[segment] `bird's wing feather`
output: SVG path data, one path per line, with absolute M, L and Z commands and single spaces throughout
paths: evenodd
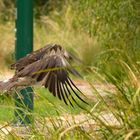
M 79 98 L 82 101 L 86 103 L 78 94 L 78 93 L 82 93 L 81 92 L 72 81 L 69 76 L 69 73 L 71 73 L 76 76 L 80 76 L 80 74 L 72 67 L 71 66 L 68 61 L 71 60 L 72 56 L 73 55 L 71 55 L 62 49 L 63 48 L 59 45 L 53 44 L 55 45 L 50 44 L 48 45 L 45 46 L 45 47 L 31 53 L 24 57 L 20 59 L 15 63 L 11 65 L 11 68 L 16 70 L 16 73 L 13 79 L 17 79 L 22 77 L 31 78 L 35 79 L 38 84 L 38 82 L 40 83 L 44 86 L 49 89 L 49 90 L 53 95 L 58 97 L 59 99 L 64 101 L 67 104 L 69 104 L 73 106 L 71 99 L 77 104 L 78 104 L 76 100 L 75 101 L 75 97 Z
M 75 96 L 85 103 L 87 103 L 77 94 L 82 93 L 76 86 L 72 81 L 69 76 L 69 70 L 66 68 L 65 68 L 63 64 L 64 60 L 61 60 L 65 58 L 60 58 L 58 55 L 57 57 L 53 58 L 53 64 L 49 64 L 47 65 L 50 70 L 45 80 L 43 79 L 41 80 L 44 80 L 44 83 L 42 83 L 45 87 L 49 89 L 49 90 L 53 95 L 58 97 L 59 99 L 64 101 L 66 103 L 64 104 L 69 104 L 73 106 L 72 101 L 69 99 L 71 99 L 77 104 L 78 104 L 74 98 L 74 96 Z M 51 67 L 52 69 L 54 68 L 58 68 L 56 69 L 51 71 Z
M 69 76 L 69 71 L 66 67 L 64 63 L 66 61 L 63 57 L 55 55 L 53 57 L 53 55 L 46 58 L 42 59 L 35 62 L 29 65 L 22 70 L 18 72 L 15 76 L 18 77 L 26 77 L 26 76 L 35 78 L 36 80 L 36 82 L 38 82 L 42 84 L 42 86 L 45 86 L 53 95 L 58 97 L 59 99 L 64 101 L 66 103 L 64 104 L 69 104 L 73 106 L 72 103 L 71 99 L 77 104 L 78 104 L 74 98 L 75 97 L 77 97 L 82 101 L 86 103 L 78 94 L 81 93 L 80 91 L 72 81 Z
M 14 70 L 19 71 L 23 69 L 25 69 L 23 68 L 39 60 L 43 59 L 45 55 L 51 56 L 50 55 L 50 51 L 52 50 L 56 51 L 59 47 L 60 51 L 62 51 L 62 47 L 60 45 L 54 44 L 49 44 L 44 47 L 29 54 L 28 54 L 24 57 L 18 60 L 14 63 L 11 65 L 11 69 L 16 69 Z M 63 52 L 63 57 L 68 60 L 71 61 L 69 60 L 78 61 L 80 62 L 81 60 L 77 58 L 77 57 L 70 53 L 66 51 Z M 82 77 L 81 76 L 76 70 L 71 68 L 70 71 L 70 72 L 76 76 Z
M 20 59 L 11 65 L 11 69 L 14 69 L 18 71 L 22 70 L 22 69 L 28 65 L 29 65 L 43 58 L 46 53 L 50 53 L 48 52 L 52 49 L 56 49 L 54 48 L 60 47 L 60 45 L 53 44 L 49 44 L 44 47 L 29 54 L 28 54 L 24 57 Z

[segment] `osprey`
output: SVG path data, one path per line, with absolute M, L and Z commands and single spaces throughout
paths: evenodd
M 70 98 L 77 104 L 78 104 L 73 96 L 73 92 L 75 94 L 74 96 L 78 98 L 85 103 L 86 103 L 79 95 L 79 93 L 82 93 L 73 82 L 69 76 L 69 72 L 70 73 L 76 76 L 80 76 L 80 74 L 71 66 L 69 62 L 73 59 L 78 59 L 63 49 L 60 45 L 54 44 L 49 44 L 42 48 L 33 52 L 22 58 L 18 60 L 18 61 L 11 65 L 11 69 L 13 69 L 16 71 L 14 76 L 6 82 L 0 82 L 0 88 L 1 90 L 10 91 L 16 88 L 21 87 L 31 86 L 37 84 L 41 84 L 39 85 L 43 86 L 49 90 L 53 95 L 58 97 L 59 99 L 64 101 L 67 105 L 69 104 L 73 106 L 72 102 L 71 102 Z

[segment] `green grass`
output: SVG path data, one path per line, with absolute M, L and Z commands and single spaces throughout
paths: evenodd
M 91 79 L 87 80 L 90 84 L 93 90 L 93 94 L 95 95 L 97 100 L 91 106 L 92 108 L 88 111 L 82 110 L 78 107 L 72 108 L 67 106 L 63 103 L 54 97 L 50 94 L 49 94 L 47 90 L 42 88 L 36 88 L 35 91 L 36 95 L 35 100 L 35 108 L 33 114 L 35 120 L 35 124 L 31 128 L 30 136 L 28 138 L 34 137 L 34 139 L 51 139 L 49 140 L 56 139 L 69 139 L 73 138 L 78 140 L 79 139 L 87 140 L 94 139 L 101 139 L 116 140 L 131 139 L 138 140 L 140 137 L 139 133 L 140 131 L 139 127 L 140 125 L 139 105 L 140 103 L 139 96 L 140 92 L 139 87 L 139 80 L 137 74 L 137 69 L 132 71 L 132 67 L 128 66 L 125 62 L 120 62 L 120 67 L 121 65 L 123 71 L 127 72 L 127 77 L 121 81 L 115 77 L 117 76 L 110 73 L 106 73 L 107 81 L 104 78 L 104 82 L 99 72 L 98 75 L 102 80 L 102 83 L 110 83 L 114 86 L 113 91 L 105 89 L 109 94 L 107 96 L 103 97 L 100 95 L 101 93 L 97 91 L 92 82 Z M 5 114 L 0 114 L 0 118 L 2 123 L 9 121 L 12 117 L 11 110 L 4 111 L 5 108 L 9 108 L 13 105 L 12 101 L 6 98 L 1 99 L 1 105 L 6 107 L 0 109 L 0 111 Z M 70 119 L 67 121 L 62 120 L 58 117 L 69 115 L 68 116 L 78 115 L 80 113 L 87 115 L 87 120 L 80 123 L 76 123 L 77 119 L 76 118 Z M 117 120 L 117 123 L 110 124 L 110 119 L 105 117 L 104 114 L 113 114 L 113 119 Z M 89 121 L 90 120 L 95 121 L 96 125 L 93 128 Z M 9 135 L 8 139 L 12 139 L 12 137 L 19 138 L 21 136 L 17 136 L 13 133 L 11 133 L 16 136 Z M 80 125 L 84 126 L 84 123 L 87 123 L 89 129 L 85 129 Z M 49 130 L 49 135 L 45 133 Z M 3 118 L 4 115 L 9 117 Z M 24 129 L 27 131 L 29 130 Z
M 36 88 L 35 91 L 34 106 L 34 110 L 32 113 L 32 115 L 35 121 L 33 126 L 31 128 L 30 137 L 34 136 L 36 139 L 40 139 L 47 138 L 47 137 L 44 130 L 43 134 L 44 133 L 43 135 L 41 130 L 44 128 L 47 131 L 53 131 L 50 133 L 50 137 L 54 137 L 56 140 L 59 134 L 57 131 L 57 129 L 61 129 L 59 130 L 62 131 L 64 126 L 63 125 L 58 127 L 58 124 L 62 123 L 63 121 L 59 119 L 56 118 L 58 117 L 68 115 L 75 115 L 80 113 L 84 113 L 87 112 L 75 105 L 74 108 L 66 105 L 61 101 L 60 101 L 55 97 L 49 93 L 46 89 L 42 88 Z M 1 124 L 5 124 L 6 122 L 10 124 L 13 120 L 14 118 L 14 112 L 15 108 L 14 101 L 11 97 L 6 97 L 8 96 L 1 95 L 0 104 L 0 122 Z M 15 131 L 14 133 L 8 135 L 7 138 L 9 139 L 16 138 L 16 139 L 21 137 L 17 136 L 16 135 Z M 50 127 L 51 126 L 50 128 L 47 127 L 49 123 Z M 76 122 L 74 121 L 76 120 L 72 119 L 73 122 Z M 67 125 L 70 122 L 66 122 Z M 26 128 L 25 129 L 25 131 L 28 131 Z M 78 131 L 77 134 L 80 134 Z M 48 121 L 47 123 L 47 119 L 49 119 Z M 38 127 L 40 128 L 38 131 Z
M 35 93 L 37 93 L 35 99 L 35 113 L 37 113 L 41 116 L 45 116 L 47 117 L 52 116 L 56 116 L 69 113 L 70 114 L 77 114 L 81 112 L 83 112 L 85 111 L 80 108 L 75 104 L 74 105 L 75 107 L 65 105 L 64 102 L 59 100 L 58 97 L 55 97 L 45 89 L 43 88 L 39 88 L 35 90 Z M 87 105 L 83 103 L 83 105 L 80 101 L 79 104 L 84 107 L 85 105 L 85 109 L 90 109 L 90 107 L 86 107 Z
M 35 91 L 36 95 L 35 100 L 35 108 L 33 114 L 35 120 L 35 124 L 31 128 L 30 136 L 28 138 L 34 137 L 34 139 L 51 139 L 49 140 L 56 139 L 69 139 L 73 138 L 78 140 L 79 139 L 98 139 L 121 140 L 129 138 L 136 140 L 138 140 L 140 136 L 139 133 L 140 119 L 139 110 L 140 110 L 139 106 L 140 102 L 139 97 L 140 92 L 139 87 L 138 71 L 136 68 L 132 70 L 132 66 L 128 66 L 125 62 L 119 62 L 123 72 L 124 70 L 128 76 L 120 80 L 114 75 L 109 72 L 104 74 L 106 74 L 106 79 L 102 78 L 102 74 L 97 73 L 99 81 L 101 78 L 102 84 L 110 82 L 114 86 L 113 91 L 105 88 L 105 90 L 109 94 L 103 98 L 100 94 L 102 94 L 96 90 L 92 81 L 91 77 L 86 81 L 90 83 L 94 96 L 96 96 L 97 101 L 91 104 L 92 108 L 88 111 L 82 110 L 78 107 L 72 108 L 65 105 L 65 104 L 54 97 L 45 89 L 41 88 L 36 88 Z M 14 107 L 13 104 L 14 101 L 9 99 L 6 97 L 1 96 L 1 100 L 0 117 L 1 123 L 9 122 L 12 120 Z M 87 120 L 80 123 L 74 123 L 78 120 L 76 118 L 70 119 L 67 122 L 57 118 L 68 115 L 69 116 L 77 115 L 80 113 L 87 115 Z M 110 119 L 106 119 L 103 114 L 111 114 L 113 115 L 113 119 L 117 120 L 117 123 L 110 124 Z M 21 139 L 21 137 L 16 135 L 14 131 L 13 133 L 9 135 L 8 139 L 12 139 L 12 137 Z M 90 123 L 89 120 L 95 121 L 96 124 L 94 129 Z M 89 129 L 85 129 L 80 125 L 84 126 L 85 121 L 87 124 Z M 89 74 L 95 73 L 95 69 L 91 69 Z M 46 135 L 47 131 L 49 131 L 49 135 Z M 29 131 L 26 128 L 25 131 Z
M 12 121 L 13 117 L 13 112 L 14 108 L 13 104 L 11 100 L 7 98 L 3 98 L 5 99 L 0 99 L 0 123 L 3 123 Z
M 46 117 L 55 116 L 59 116 L 61 114 L 67 114 L 65 113 L 73 114 L 77 114 L 81 112 L 84 112 L 84 110 L 80 108 L 75 104 L 75 107 L 65 105 L 65 103 L 64 102 L 59 100 L 58 97 L 54 97 L 47 89 L 43 88 L 36 88 L 34 91 L 35 96 L 34 99 L 34 109 L 33 114 L 35 114 L 35 116 Z M 4 95 L 1 95 L 0 104 L 0 122 L 8 122 L 12 121 L 12 120 L 14 116 L 15 105 L 14 104 L 14 99 L 11 98 L 13 97 L 8 97 Z M 79 102 L 84 108 L 84 105 L 86 110 L 86 104 L 83 104 Z M 88 108 L 90 109 L 89 106 Z

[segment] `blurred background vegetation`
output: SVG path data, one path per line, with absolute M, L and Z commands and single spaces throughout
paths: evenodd
M 113 72 L 114 69 L 119 71 L 119 68 L 117 64 L 120 58 L 126 61 L 128 61 L 126 57 L 130 55 L 133 62 L 139 65 L 138 61 L 140 57 L 139 53 L 140 51 L 140 37 L 140 3 L 136 0 L 123 0 L 125 1 L 117 0 L 112 1 L 106 0 L 107 1 L 97 0 L 80 0 L 76 1 L 72 0 L 34 0 L 34 29 L 35 35 L 34 44 L 35 48 L 39 48 L 49 42 L 62 44 L 65 47 L 70 49 L 73 51 L 82 52 L 78 54 L 87 66 L 97 66 L 102 71 L 109 71 Z M 14 47 L 14 36 L 15 4 L 15 0 L 0 0 L 0 26 L 1 30 L 0 37 L 0 42 L 1 54 L 0 60 L 4 59 L 2 60 L 7 64 L 11 63 L 10 52 L 12 55 L 12 51 Z M 5 49 L 8 48 L 8 50 Z
M 112 139 L 121 140 L 125 138 L 125 140 L 129 139 L 131 137 L 136 140 L 140 139 L 139 131 L 140 121 L 140 105 L 140 58 L 140 2 L 136 0 L 69 0 L 34 0 L 34 47 L 35 49 L 43 47 L 47 43 L 57 43 L 63 46 L 80 57 L 84 63 L 80 67 L 85 77 L 89 80 L 94 81 L 96 76 L 104 83 L 109 82 L 115 86 L 117 95 L 113 99 L 114 105 L 112 106 L 102 99 L 104 105 L 103 110 L 113 111 L 116 117 L 123 125 L 121 128 L 108 127 L 101 122 L 100 128 L 100 132 L 102 132 L 104 139 Z M 15 0 L 0 0 L 0 60 L 1 62 L 0 67 L 1 71 L 8 71 L 8 67 L 14 60 L 15 34 L 14 30 L 15 26 Z M 86 139 L 88 139 L 87 135 L 84 135 Z

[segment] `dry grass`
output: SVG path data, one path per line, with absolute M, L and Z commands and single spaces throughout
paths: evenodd
M 2 24 L 0 24 L 0 51 L 1 49 L 0 54 L 0 63 L 1 61 L 0 67 L 2 73 L 2 71 L 6 71 L 8 70 L 8 66 L 13 60 L 14 55 L 15 39 L 14 24 L 13 25 L 10 21 L 10 23 Z

